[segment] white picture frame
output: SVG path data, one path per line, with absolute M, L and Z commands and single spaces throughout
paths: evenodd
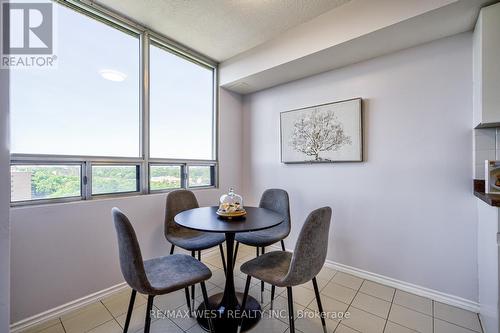
M 362 98 L 356 98 L 347 100 L 280 112 L 280 130 L 281 162 L 286 164 L 299 163 L 324 163 L 347 162 L 363 162 Z

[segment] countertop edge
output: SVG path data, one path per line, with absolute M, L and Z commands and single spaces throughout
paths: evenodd
M 474 195 L 486 203 L 491 206 L 498 207 L 500 207 L 500 194 L 491 194 L 485 193 L 485 182 L 484 180 L 474 179 L 473 183 Z

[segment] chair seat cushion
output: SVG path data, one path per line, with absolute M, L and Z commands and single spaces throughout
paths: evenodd
M 147 278 L 153 289 L 149 293 L 158 295 L 172 292 L 183 288 L 209 279 L 212 275 L 210 269 L 202 263 L 189 255 L 181 254 L 175 254 L 173 255 L 165 256 L 144 261 L 144 266 Z
M 292 257 L 292 253 L 283 251 L 275 251 L 266 253 L 241 265 L 241 271 L 246 274 L 258 279 L 276 286 L 282 287 L 286 286 L 283 282 L 283 280 L 287 274 L 289 269 Z
M 169 242 L 174 245 L 190 251 L 195 251 L 207 249 L 219 245 L 225 241 L 225 235 L 220 233 L 215 233 L 203 232 L 192 230 L 185 228 L 179 228 L 176 232 L 171 234 L 167 234 L 166 237 Z
M 235 237 L 235 240 L 245 245 L 262 247 L 269 246 L 273 244 L 282 240 L 287 237 L 289 232 L 286 228 L 282 228 L 281 226 L 271 228 L 260 231 L 237 233 Z

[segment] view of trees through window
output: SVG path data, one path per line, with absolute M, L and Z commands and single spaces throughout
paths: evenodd
M 159 190 L 172 189 L 181 188 L 181 166 L 171 166 L 155 165 L 150 166 L 150 189 L 154 191 Z
M 189 166 L 189 186 L 191 187 L 210 186 L 214 185 L 212 181 L 213 166 Z
M 92 195 L 115 193 L 134 192 L 139 192 L 139 166 L 135 165 L 92 165 Z
M 66 165 L 62 166 L 56 165 L 15 165 L 11 167 L 11 202 L 22 201 L 81 196 L 81 165 Z

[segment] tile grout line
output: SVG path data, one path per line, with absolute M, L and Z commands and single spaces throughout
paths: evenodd
M 432 332 L 434 333 L 435 327 L 435 304 L 434 300 L 431 300 L 432 310 Z
M 67 333 L 67 332 L 61 318 L 62 317 L 58 317 L 60 323 L 62 327 L 64 332 Z
M 393 293 L 392 298 L 390 304 L 389 311 L 387 315 L 387 319 L 384 325 L 383 333 L 384 332 L 385 332 L 387 325 L 388 321 L 389 323 L 389 318 L 391 311 L 392 307 L 396 292 L 396 288 Z
M 346 312 L 348 312 L 351 307 L 353 302 L 354 302 L 354 300 L 358 294 L 359 293 L 359 289 L 361 289 L 361 286 L 360 287 L 356 292 L 354 296 L 349 304 L 348 308 L 347 308 Z M 339 325 L 337 327 L 341 324 L 343 320 L 342 319 L 339 323 Z M 366 279 L 363 279 L 363 281 L 361 285 L 362 285 Z M 346 325 L 347 326 L 350 328 L 351 328 L 350 326 Z M 358 309 L 355 307 L 354 307 L 354 308 Z M 335 332 L 337 330 L 336 328 Z M 347 286 L 346 288 L 348 288 Z M 353 290 L 352 288 L 351 290 Z

